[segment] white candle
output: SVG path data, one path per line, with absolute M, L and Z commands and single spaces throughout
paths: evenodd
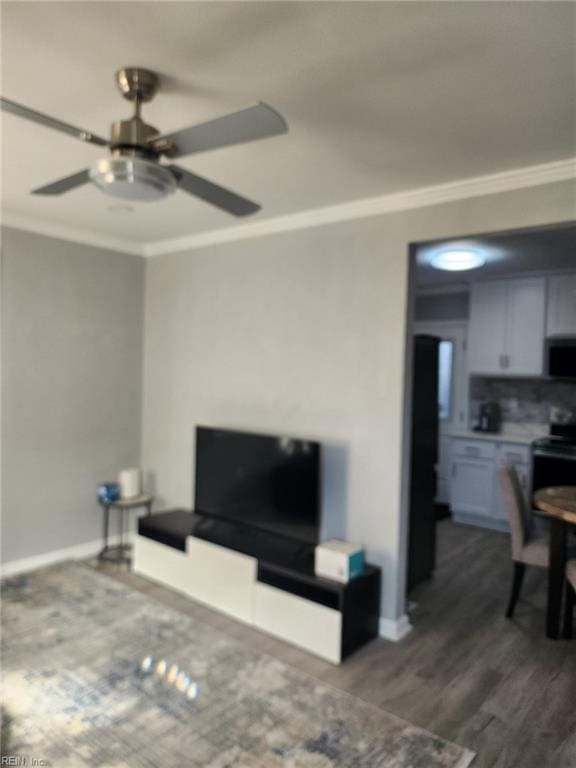
M 120 494 L 122 499 L 128 499 L 136 497 L 141 494 L 141 473 L 139 469 L 135 468 L 121 470 L 118 477 L 118 481 L 120 488 Z

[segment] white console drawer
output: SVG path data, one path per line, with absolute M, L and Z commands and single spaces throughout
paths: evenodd
M 186 553 L 142 536 L 136 535 L 133 549 L 132 566 L 134 571 L 179 591 L 189 594 L 190 574 L 190 562 Z
M 257 564 L 253 558 L 202 540 L 187 537 L 187 553 L 142 536 L 136 536 L 133 555 L 133 567 L 134 571 L 184 593 L 188 596 L 247 623 L 252 623 L 253 609 L 253 590 L 256 579 Z
M 186 593 L 211 607 L 226 613 L 242 621 L 251 623 L 253 616 L 253 592 L 257 569 L 257 561 L 253 558 L 230 549 L 193 537 L 187 537 L 187 557 L 189 564 L 190 579 Z
M 341 660 L 342 617 L 340 612 L 262 583 L 257 582 L 255 586 L 254 623 L 257 627 L 273 635 L 313 653 L 333 663 L 339 664 Z

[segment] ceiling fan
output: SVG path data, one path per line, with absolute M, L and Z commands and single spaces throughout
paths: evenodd
M 288 126 L 282 117 L 270 107 L 262 103 L 207 122 L 164 135 L 141 119 L 141 105 L 151 100 L 157 92 L 160 82 L 156 73 L 139 67 L 121 68 L 116 74 L 117 84 L 124 97 L 134 103 L 134 115 L 129 119 L 112 123 L 110 140 L 71 125 L 4 98 L 0 98 L 0 106 L 2 110 L 62 132 L 88 143 L 109 148 L 110 156 L 97 160 L 93 166 L 34 190 L 33 195 L 59 195 L 91 182 L 109 195 L 131 201 L 154 201 L 166 197 L 178 188 L 236 216 L 245 216 L 259 211 L 260 205 L 168 161 L 177 158 L 207 150 L 238 144 L 287 132 Z

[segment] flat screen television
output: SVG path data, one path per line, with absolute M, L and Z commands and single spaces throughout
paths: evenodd
M 197 513 L 252 527 L 302 542 L 315 543 L 319 542 L 321 448 L 319 443 L 290 437 L 264 435 L 198 426 L 196 430 L 195 509 Z

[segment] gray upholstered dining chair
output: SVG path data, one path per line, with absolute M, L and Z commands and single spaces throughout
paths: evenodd
M 572 639 L 574 608 L 576 605 L 576 560 L 569 560 L 566 566 L 566 572 L 567 590 L 565 606 L 564 625 L 564 629 L 563 634 L 565 639 Z
M 548 568 L 549 562 L 549 546 L 546 538 L 539 538 L 533 537 L 529 520 L 529 511 L 527 507 L 516 469 L 513 465 L 505 465 L 499 469 L 499 481 L 510 526 L 512 557 L 514 568 L 511 592 L 506 613 L 506 618 L 512 618 L 520 594 L 527 565 L 543 568 Z

